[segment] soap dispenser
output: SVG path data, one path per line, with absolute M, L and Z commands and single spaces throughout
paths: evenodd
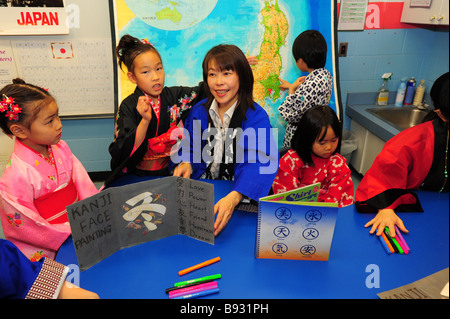
M 402 78 L 400 84 L 398 88 L 395 102 L 395 106 L 400 107 L 403 105 L 406 89 L 406 84 L 407 78 L 405 77 L 406 78 Z
M 382 106 L 386 106 L 388 103 L 389 95 L 388 84 L 388 80 L 391 78 L 392 74 L 393 73 L 386 73 L 382 75 L 383 82 L 379 90 L 378 91 L 376 99 L 376 105 Z
M 413 105 L 416 106 L 422 106 L 422 103 L 425 90 L 425 80 L 421 80 L 419 85 L 417 87 L 413 102 Z

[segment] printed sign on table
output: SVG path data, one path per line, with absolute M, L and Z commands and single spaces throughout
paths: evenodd
M 180 234 L 209 243 L 214 245 L 214 186 L 208 183 L 177 177 L 168 177 L 117 187 L 109 188 L 95 195 L 67 207 L 67 211 L 72 231 L 73 241 L 80 269 L 85 270 L 121 249 L 143 243 L 175 235 Z
M 255 254 L 257 258 L 315 260 L 328 260 L 338 211 L 338 204 L 317 202 L 320 189 L 320 182 L 287 192 L 262 198 L 259 201 L 258 224 Z

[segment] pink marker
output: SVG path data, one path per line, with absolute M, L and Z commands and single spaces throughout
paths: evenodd
M 218 285 L 216 281 L 215 281 L 207 283 L 201 284 L 195 286 L 174 290 L 169 292 L 169 298 L 171 299 L 183 296 L 184 295 L 191 294 L 202 291 L 207 290 L 218 288 Z
M 410 252 L 410 249 L 403 237 L 401 233 L 401 232 L 396 225 L 394 225 L 395 227 L 396 233 L 398 240 L 399 244 L 400 244 L 404 247 L 402 247 L 406 255 L 407 254 Z

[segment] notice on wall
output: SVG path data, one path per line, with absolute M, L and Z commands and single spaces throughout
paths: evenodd
M 432 7 L 431 6 L 432 0 L 410 0 L 410 7 L 428 8 Z
M 369 0 L 341 0 L 340 10 L 338 24 L 338 30 L 364 30 L 366 14 Z
M 114 74 L 114 51 L 112 47 L 111 24 L 108 1 L 74 0 L 6 0 L 0 1 L 0 87 L 11 84 L 13 79 L 19 77 L 28 83 L 47 89 L 55 99 L 59 108 L 59 115 L 64 118 L 113 118 L 116 96 Z M 16 32 L 8 21 L 12 19 L 20 30 Z M 64 32 L 55 31 L 56 24 L 65 28 Z M 21 12 L 18 16 L 15 11 Z
M 6 85 L 11 83 L 11 79 L 17 76 L 17 70 L 15 60 L 10 42 L 6 40 L 0 40 L 0 89 Z
M 66 23 L 67 15 L 63 0 L 44 0 L 38 1 L 16 0 L 14 1 L 0 1 L 0 21 L 2 21 L 0 28 L 0 35 L 38 35 L 61 34 L 69 34 L 69 29 Z
M 12 83 L 12 79 L 19 77 L 32 84 L 48 89 L 58 104 L 60 116 L 72 116 L 104 114 L 112 114 L 114 110 L 114 83 L 112 62 L 112 56 L 109 39 L 99 38 L 92 38 L 88 39 L 75 39 L 62 41 L 52 40 L 0 40 L 0 88 Z

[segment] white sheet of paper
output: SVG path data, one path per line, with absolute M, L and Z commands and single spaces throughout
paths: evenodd
M 447 282 L 447 283 L 444 287 L 441 292 L 441 296 L 442 295 L 448 298 L 449 296 L 449 282 Z

